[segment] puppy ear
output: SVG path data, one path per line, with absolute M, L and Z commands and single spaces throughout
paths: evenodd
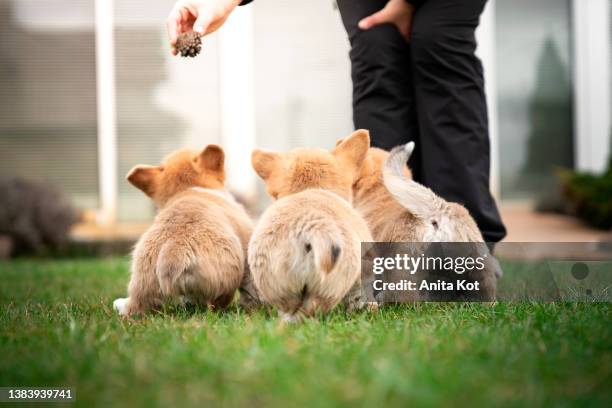
M 252 152 L 251 160 L 253 168 L 258 175 L 265 181 L 276 171 L 282 169 L 282 156 L 278 153 L 257 149 Z
M 345 139 L 346 138 L 340 138 L 342 139 L 338 139 L 335 144 L 335 147 L 339 146 Z
M 153 194 L 157 180 L 163 171 L 163 167 L 159 166 L 137 165 L 129 172 L 126 178 L 129 182 L 149 196 Z
M 200 168 L 204 171 L 214 172 L 221 173 L 224 171 L 224 167 L 225 155 L 223 150 L 220 146 L 213 144 L 209 144 L 200 154 L 197 158 L 197 162 Z
M 344 139 L 332 150 L 332 154 L 344 165 L 349 167 L 354 172 L 358 171 L 366 157 L 370 144 L 369 131 L 361 129 L 356 131 L 348 137 Z

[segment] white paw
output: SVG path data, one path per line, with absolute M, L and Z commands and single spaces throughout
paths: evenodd
M 127 314 L 127 308 L 128 298 L 117 298 L 113 303 L 113 309 L 118 312 L 119 315 L 123 316 Z
M 290 325 L 299 323 L 300 321 L 300 317 L 296 314 L 281 313 L 281 320 L 282 324 Z

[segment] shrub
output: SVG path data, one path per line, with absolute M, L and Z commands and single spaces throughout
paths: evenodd
M 39 254 L 64 248 L 68 242 L 70 228 L 77 221 L 78 213 L 59 189 L 46 184 L 15 178 L 9 179 L 0 179 L 0 235 L 2 239 L 3 257 L 14 255 L 34 253 Z
M 574 213 L 589 224 L 597 228 L 604 229 L 612 229 L 612 158 L 611 156 L 607 171 L 599 175 L 584 172 L 564 171 L 560 173 L 564 196 L 570 201 Z

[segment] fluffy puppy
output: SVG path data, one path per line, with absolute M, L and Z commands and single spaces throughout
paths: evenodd
M 137 165 L 128 173 L 127 180 L 154 200 L 160 209 L 151 227 L 145 232 L 136 245 L 132 256 L 131 277 L 128 288 L 128 298 L 115 300 L 114 307 L 121 316 L 142 313 L 158 307 L 166 300 L 186 299 L 190 302 L 222 308 L 231 302 L 237 289 L 244 283 L 241 300 L 246 303 L 256 297 L 256 292 L 249 285 L 249 274 L 246 266 L 246 250 L 253 227 L 252 222 L 242 207 L 234 201 L 225 189 L 224 152 L 219 146 L 209 145 L 200 153 L 188 150 L 177 151 L 169 156 L 158 166 Z
M 356 131 L 330 152 L 322 149 L 297 149 L 285 154 L 256 150 L 252 154 L 253 168 L 265 183 L 268 193 L 276 200 L 263 214 L 254 232 L 249 245 L 249 263 L 255 283 L 263 300 L 277 307 L 285 322 L 295 322 L 319 312 L 326 313 L 343 300 L 350 309 L 360 306 L 360 242 L 371 241 L 371 236 L 364 220 L 350 205 L 352 186 L 369 148 L 369 134 L 364 131 Z

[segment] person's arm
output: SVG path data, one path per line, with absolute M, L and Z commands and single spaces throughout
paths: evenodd
M 234 9 L 239 5 L 244 5 L 249 3 L 253 0 L 178 0 L 167 18 L 166 25 L 170 43 L 172 47 L 172 53 L 176 55 L 175 47 L 178 36 L 185 32 L 193 31 L 202 36 L 212 33 L 221 27 Z

